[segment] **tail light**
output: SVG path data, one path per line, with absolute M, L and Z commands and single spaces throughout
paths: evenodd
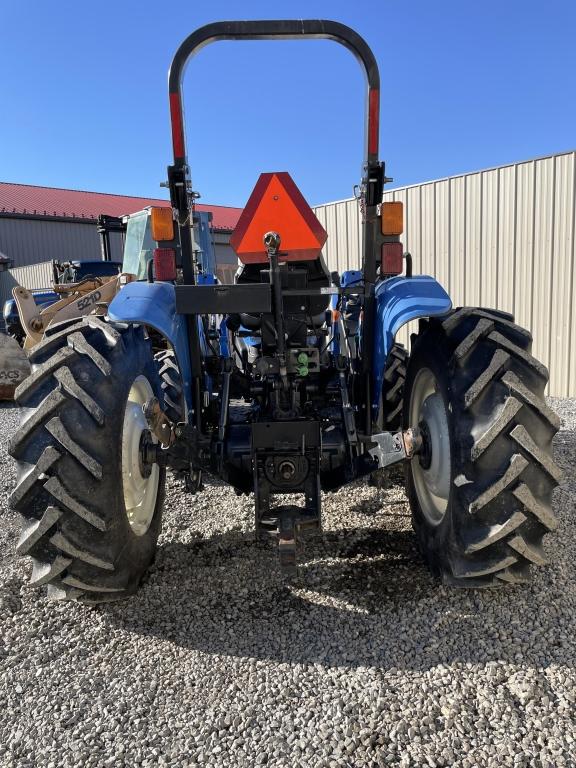
M 169 241 L 174 239 L 174 225 L 172 208 L 168 207 L 151 207 L 151 229 L 152 239 L 157 242 L 162 241 Z
M 402 273 L 403 269 L 403 246 L 401 242 L 387 242 L 382 245 L 381 256 L 381 276 L 397 275 Z
M 403 203 L 399 201 L 382 202 L 381 211 L 381 230 L 383 235 L 388 236 L 400 236 L 403 232 Z
M 176 278 L 176 258 L 174 249 L 156 248 L 153 253 L 154 271 L 155 279 L 159 281 L 174 281 Z

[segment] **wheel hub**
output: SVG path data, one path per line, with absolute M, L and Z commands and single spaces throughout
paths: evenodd
M 447 407 L 442 394 L 439 390 L 436 378 L 430 369 L 422 368 L 417 374 L 412 387 L 410 402 L 410 424 L 418 424 L 423 444 L 411 464 L 412 476 L 420 507 L 429 524 L 436 526 L 443 520 L 447 509 L 450 491 L 451 467 L 450 434 Z
M 140 471 L 143 477 L 147 478 L 150 477 L 153 467 L 157 459 L 157 443 L 155 443 L 153 438 L 152 433 L 148 428 L 142 431 L 140 438 L 139 459 Z
M 418 427 L 420 433 L 421 445 L 417 453 L 419 462 L 422 469 L 427 470 L 430 468 L 432 459 L 432 446 L 430 430 L 426 420 L 421 420 Z
M 138 376 L 134 381 L 128 395 L 124 413 L 122 436 L 122 476 L 125 510 L 128 521 L 134 533 L 139 536 L 144 535 L 149 527 L 155 512 L 159 486 L 160 471 L 158 465 L 152 461 L 157 441 L 150 431 L 141 408 L 154 394 L 150 383 L 146 377 Z

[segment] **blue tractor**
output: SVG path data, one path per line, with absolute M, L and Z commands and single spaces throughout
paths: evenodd
M 16 391 L 26 417 L 9 446 L 18 466 L 18 480 L 10 502 L 25 518 L 18 551 L 33 558 L 32 583 L 46 586 L 51 597 L 92 602 L 121 598 L 133 593 L 154 557 L 161 522 L 166 470 L 179 474 L 187 491 L 202 492 L 202 473 L 221 478 L 240 494 L 254 494 L 256 534 L 277 543 L 282 568 L 295 570 L 298 534 L 320 528 L 322 491 L 334 491 L 352 481 L 402 464 L 417 541 L 429 566 L 447 584 L 478 587 L 526 582 L 530 565 L 543 565 L 542 536 L 555 527 L 550 496 L 561 475 L 552 458 L 552 439 L 560 424 L 543 399 L 548 370 L 531 355 L 531 336 L 503 312 L 469 307 L 453 309 L 448 294 L 432 276 L 413 276 L 401 249 L 402 215 L 400 204 L 382 203 L 386 175 L 378 154 L 380 73 L 368 44 L 350 28 L 330 20 L 215 22 L 193 32 L 178 49 L 168 77 L 174 159 L 167 172 L 172 208 L 160 209 L 152 218 L 153 258 L 113 299 L 106 316 L 90 316 L 58 326 L 31 352 L 32 374 Z M 218 40 L 331 39 L 350 49 L 363 68 L 367 80 L 366 151 L 360 190 L 363 236 L 361 271 L 339 275 L 329 273 L 320 254 L 326 235 L 287 173 L 262 174 L 232 238 L 241 263 L 234 285 L 222 285 L 198 267 L 197 249 L 189 227 L 195 199 L 187 159 L 181 99 L 185 63 L 206 44 Z M 400 327 L 418 319 L 409 354 L 394 341 Z

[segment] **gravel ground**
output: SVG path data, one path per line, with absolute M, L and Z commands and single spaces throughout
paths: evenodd
M 576 614 L 574 502 L 576 495 L 576 401 L 552 400 L 564 423 L 557 440 L 557 459 L 567 475 L 554 500 L 561 527 L 547 545 L 552 565 L 537 572 L 532 586 L 480 592 L 451 590 L 434 583 L 417 554 L 403 491 L 397 488 L 380 491 L 358 484 L 325 498 L 325 532 L 321 540 L 307 542 L 300 581 L 287 587 L 278 574 L 274 552 L 251 542 L 252 500 L 238 498 L 226 487 L 213 483 L 196 499 L 182 495 L 174 484 L 170 487 L 157 562 L 139 594 L 129 601 L 96 608 L 49 602 L 26 585 L 30 564 L 13 554 L 20 524 L 5 505 L 15 477 L 4 447 L 19 418 L 16 408 L 0 408 L 0 483 L 2 522 L 0 529 L 0 765 L 56 768 L 102 766 L 364 766 L 531 766 L 551 768 L 576 765 Z

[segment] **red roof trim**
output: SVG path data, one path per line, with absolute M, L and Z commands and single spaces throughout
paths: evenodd
M 121 216 L 133 213 L 150 205 L 169 206 L 170 201 L 163 199 L 113 194 L 11 183 L 7 182 L 0 182 L 0 215 L 4 214 L 37 215 L 49 217 L 94 220 L 101 214 Z M 199 204 L 195 207 L 200 211 L 212 212 L 213 216 L 212 225 L 215 230 L 233 231 L 243 209 L 225 206 Z

